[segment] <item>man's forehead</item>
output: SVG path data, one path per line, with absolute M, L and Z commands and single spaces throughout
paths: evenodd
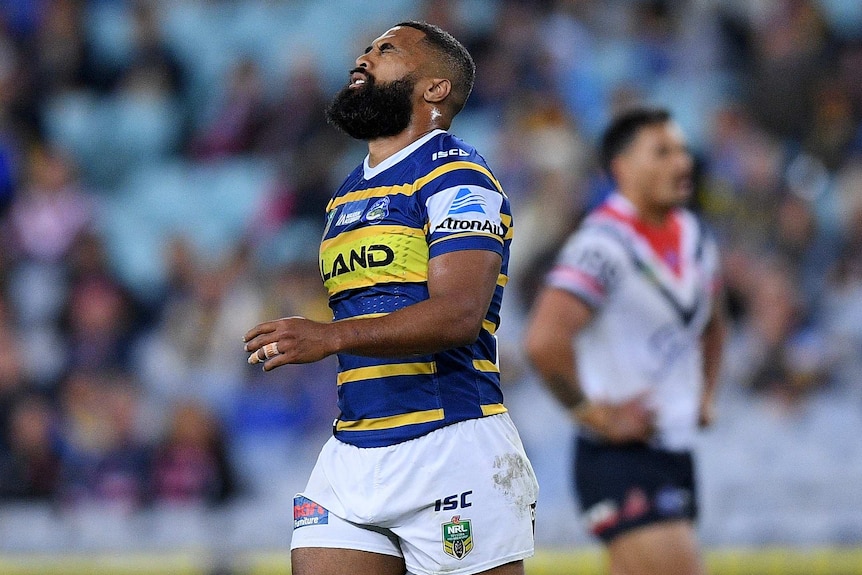
M 402 30 L 402 26 L 396 26 L 389 29 L 373 41 L 376 42 L 386 39 L 389 39 L 397 36 L 398 31 Z
M 393 26 L 373 41 L 374 45 L 382 41 L 399 40 L 404 44 L 409 45 L 415 44 L 417 42 L 424 36 L 423 32 L 414 28 L 406 26 Z
M 667 120 L 669 121 L 645 126 L 641 128 L 636 136 L 634 141 L 641 141 L 645 143 L 660 140 L 670 139 L 681 142 L 685 142 L 685 135 L 679 124 L 672 120 Z

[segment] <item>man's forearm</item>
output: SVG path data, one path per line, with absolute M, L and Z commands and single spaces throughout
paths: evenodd
M 727 328 L 726 321 L 722 312 L 718 310 L 711 319 L 702 336 L 704 383 L 703 396 L 708 397 L 714 397 L 717 389 Z
M 587 399 L 577 379 L 574 356 L 570 346 L 559 346 L 554 349 L 545 346 L 540 353 L 532 353 L 530 357 L 535 368 L 539 373 L 544 385 L 561 405 L 568 410 L 575 410 L 584 405 Z
M 568 292 L 553 288 L 546 288 L 538 297 L 530 324 L 525 335 L 525 347 L 527 355 L 535 370 L 541 375 L 544 385 L 567 410 L 579 409 L 587 402 L 578 379 L 573 339 L 591 320 L 592 310 L 579 299 Z
M 383 316 L 343 320 L 331 323 L 329 327 L 335 351 L 373 357 L 404 357 L 412 355 L 429 354 L 473 343 L 478 336 L 482 324 L 467 314 L 454 312 L 452 306 L 443 301 L 432 298 Z

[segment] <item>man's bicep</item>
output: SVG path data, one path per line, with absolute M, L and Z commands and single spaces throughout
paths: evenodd
M 428 284 L 429 296 L 433 298 L 440 297 L 451 298 L 455 300 L 475 300 L 476 304 L 482 306 L 482 316 L 486 312 L 499 279 L 501 268 L 501 257 L 497 252 L 486 250 L 461 250 L 441 254 L 430 259 L 428 266 Z
M 561 375 L 565 377 L 574 376 L 574 357 L 572 347 L 572 341 L 576 334 L 590 322 L 593 314 L 592 309 L 581 299 L 572 293 L 553 286 L 547 286 L 540 293 L 532 310 L 531 317 L 525 334 L 524 343 L 528 358 L 546 381 L 556 381 Z
M 589 324 L 593 317 L 594 311 L 582 298 L 568 291 L 548 285 L 539 295 L 533 311 L 530 331 L 544 333 L 546 338 L 554 339 L 561 338 L 568 341 Z

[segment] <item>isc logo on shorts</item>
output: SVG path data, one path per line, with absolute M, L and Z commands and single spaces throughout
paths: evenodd
M 326 524 L 328 523 L 328 510 L 315 502 L 303 496 L 296 496 L 294 499 L 294 528 L 296 529 L 304 526 Z

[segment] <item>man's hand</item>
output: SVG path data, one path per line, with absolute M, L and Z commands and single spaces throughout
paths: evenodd
M 636 442 L 648 442 L 655 433 L 655 413 L 645 405 L 643 396 L 638 396 L 622 404 L 592 403 L 579 410 L 577 417 L 578 421 L 611 442 L 618 444 Z
M 327 335 L 327 324 L 316 322 L 297 316 L 265 322 L 257 325 L 244 335 L 245 350 L 251 354 L 248 360 L 250 364 L 263 363 L 263 371 L 269 371 L 277 367 L 288 364 L 309 363 L 321 360 L 331 354 L 331 343 Z

